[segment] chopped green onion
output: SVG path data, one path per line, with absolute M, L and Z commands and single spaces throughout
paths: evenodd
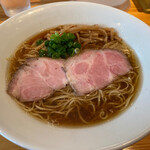
M 54 43 L 52 46 L 53 49 L 57 49 L 57 44 Z
M 75 55 L 76 54 L 80 53 L 80 49 L 79 48 L 75 48 L 74 53 L 75 51 Z
M 69 41 L 75 40 L 75 38 L 76 38 L 74 34 L 70 33 L 69 34 L 68 32 L 67 37 Z
M 55 59 L 60 58 L 60 54 L 58 53 L 53 53 L 52 55 L 52 59 L 53 58 Z
M 46 51 L 41 49 L 40 51 L 39 49 L 39 56 L 42 57 L 46 56 Z
M 71 40 L 68 44 L 68 46 L 70 49 L 73 45 L 73 42 Z
M 45 56 L 50 57 L 52 57 L 52 55 L 54 52 L 54 50 L 50 47 L 48 47 L 47 51 L 47 55 Z
M 45 45 L 46 47 L 49 46 L 49 42 L 50 42 L 48 39 L 46 42 L 45 40 Z
M 50 40 L 46 40 L 45 43 L 45 49 L 47 50 L 39 50 L 39 56 L 41 57 L 45 57 L 43 56 L 54 58 L 54 59 L 61 58 L 65 59 L 69 57 L 69 56 L 73 56 L 78 53 L 80 52 L 81 44 L 76 41 L 76 36 L 74 34 L 70 33 L 63 33 L 60 37 L 59 33 L 55 32 L 57 33 L 51 35 L 50 38 Z M 36 43 L 40 45 L 42 42 L 43 44 L 43 40 L 38 40 L 40 41 L 36 41 L 38 42 Z
M 74 42 L 73 45 L 74 48 L 79 48 L 80 49 L 81 48 L 81 44 L 77 42 Z
M 44 41 L 43 40 L 39 40 L 37 41 L 36 42 L 37 47 L 38 46 L 42 44 Z

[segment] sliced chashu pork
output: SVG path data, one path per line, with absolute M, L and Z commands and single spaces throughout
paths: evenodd
M 37 58 L 32 58 L 27 60 L 14 75 L 11 81 L 8 86 L 8 93 L 23 102 L 30 101 L 34 101 L 46 98 L 53 94 L 54 91 L 65 87 L 68 82 L 74 90 L 77 95 L 81 96 L 92 91 L 103 88 L 108 85 L 118 77 L 125 74 L 132 68 L 127 58 L 124 54 L 120 52 L 115 50 L 106 49 L 104 50 L 87 50 L 81 54 L 77 56 L 72 57 L 65 61 L 61 59 L 41 58 L 35 59 Z M 65 74 L 64 69 L 66 72 Z
M 132 68 L 127 58 L 124 54 L 120 52 L 115 50 L 106 49 L 104 50 L 88 50 L 77 56 L 68 59 L 65 64 L 66 75 L 71 86 L 73 88 L 77 95 L 81 96 L 92 91 L 99 89 L 101 89 L 108 85 L 113 81 L 119 76 L 124 75 Z
M 64 60 L 61 59 L 57 60 L 49 58 L 41 58 L 35 59 L 37 58 L 31 58 L 26 61 L 24 65 L 20 67 L 20 69 L 16 72 L 8 86 L 8 93 L 21 101 L 34 101 L 49 97 L 51 95 L 52 95 L 55 90 L 58 90 L 65 87 L 68 82 L 66 78 L 65 72 L 64 72 L 62 68 L 64 67 Z

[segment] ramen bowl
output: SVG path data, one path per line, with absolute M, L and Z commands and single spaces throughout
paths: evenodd
M 15 143 L 27 149 L 42 150 L 95 150 L 108 150 L 120 149 L 135 143 L 150 132 L 150 108 L 149 110 L 150 104 L 149 98 L 150 92 L 150 68 L 149 70 L 150 62 L 150 47 L 149 43 L 150 39 L 150 28 L 140 20 L 122 11 L 106 6 L 92 3 L 80 2 L 62 2 L 60 3 L 54 3 L 40 6 L 21 13 L 9 19 L 0 25 L 0 49 L 1 53 L 0 58 L 0 92 L 1 90 L 0 99 L 0 132 L 2 136 Z M 30 37 L 49 28 L 63 24 L 89 24 L 87 25 L 97 24 L 108 27 L 114 27 L 118 32 L 120 37 L 122 37 L 125 41 L 135 52 L 141 65 L 142 71 L 142 83 L 136 99 L 134 103 L 127 110 L 117 117 L 102 124 L 87 127 L 77 128 L 66 128 L 44 123 L 24 112 L 6 92 L 7 86 L 6 80 L 8 64 L 7 58 L 12 54 L 21 43 Z

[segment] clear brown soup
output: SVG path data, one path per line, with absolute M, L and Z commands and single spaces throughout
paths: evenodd
M 69 85 L 64 89 L 55 92 L 52 97 L 48 98 L 49 99 L 42 100 L 35 102 L 29 102 L 23 103 L 15 99 L 16 102 L 27 112 L 33 116 L 41 119 L 46 122 L 49 122 L 55 125 L 65 126 L 70 127 L 82 127 L 89 126 L 97 124 L 102 123 L 109 120 L 114 118 L 122 113 L 129 108 L 134 101 L 138 95 L 140 89 L 141 79 L 141 67 L 136 55 L 126 43 L 120 38 L 115 30 L 111 28 L 107 28 L 98 26 L 76 25 L 64 25 L 51 29 L 47 30 L 32 37 L 27 40 L 20 45 L 15 53 L 15 55 L 11 57 L 10 61 L 9 72 L 9 79 L 11 79 L 13 75 L 22 64 L 30 57 L 38 57 L 38 50 L 40 49 L 34 50 L 38 47 L 35 44 L 36 41 L 40 39 L 46 40 L 49 39 L 50 35 L 56 32 L 62 33 L 63 32 L 71 32 L 75 34 L 77 38 L 78 42 L 80 42 L 82 46 L 82 51 L 88 48 L 97 49 L 107 48 L 116 49 L 123 52 L 128 58 L 130 63 L 133 68 L 132 72 L 120 77 L 115 81 L 108 86 L 103 89 L 99 91 L 95 91 L 86 95 L 82 97 L 83 101 L 78 103 L 78 101 L 74 104 L 79 106 L 74 106 L 69 103 L 71 105 L 72 111 L 69 112 L 69 109 L 66 108 L 63 110 L 70 113 L 66 114 L 59 110 L 52 110 L 48 111 L 44 110 L 42 114 L 42 109 L 38 109 L 36 106 L 43 108 L 47 108 L 50 106 L 57 106 L 59 102 L 56 101 L 52 102 L 54 98 L 59 96 L 65 91 L 72 93 L 72 97 L 67 99 L 76 98 L 73 91 Z M 111 91 L 111 85 L 115 87 L 116 85 L 116 89 L 114 87 L 112 90 L 116 90 L 117 88 L 119 85 L 120 89 L 127 90 L 131 90 L 131 88 L 135 89 L 131 92 L 127 92 L 124 94 L 122 94 L 123 100 L 117 97 L 119 94 L 108 96 Z M 92 95 L 95 95 L 95 98 L 91 100 L 91 104 L 87 104 L 86 98 L 92 97 Z M 100 105 L 97 97 L 102 97 L 103 94 L 104 98 L 100 98 Z M 130 83 L 124 82 L 130 78 L 131 79 Z M 107 41 L 104 40 L 106 35 L 107 33 Z M 91 42 L 86 42 L 90 38 Z M 129 86 L 132 82 L 132 87 Z M 127 99 L 131 96 L 130 100 Z M 127 83 L 129 84 L 128 86 L 127 88 Z

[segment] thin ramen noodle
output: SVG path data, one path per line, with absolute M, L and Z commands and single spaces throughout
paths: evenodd
M 122 76 L 104 88 L 87 94 L 83 96 L 76 96 L 71 88 L 68 84 L 65 88 L 55 92 L 50 98 L 44 99 L 39 100 L 41 101 L 27 102 L 21 102 L 15 99 L 18 104 L 27 112 L 47 122 L 58 125 L 69 125 L 74 126 L 83 125 L 87 125 L 100 122 L 111 118 L 126 109 L 130 105 L 134 98 L 139 84 L 140 74 L 140 67 L 134 53 L 129 47 L 118 35 L 116 31 L 112 28 L 108 28 L 97 25 L 74 25 L 61 25 L 57 27 L 47 30 L 31 38 L 23 43 L 17 50 L 14 56 L 10 60 L 10 68 L 9 72 L 10 78 L 21 65 L 29 58 L 34 57 L 38 57 L 38 50 L 45 47 L 43 43 L 36 47 L 36 41 L 40 39 L 46 40 L 50 40 L 50 36 L 56 32 L 58 32 L 61 36 L 64 32 L 75 34 L 78 42 L 81 43 L 81 51 L 88 49 L 98 49 L 109 48 L 118 50 L 124 53 L 128 58 L 133 68 L 133 69 L 126 74 L 127 75 Z

